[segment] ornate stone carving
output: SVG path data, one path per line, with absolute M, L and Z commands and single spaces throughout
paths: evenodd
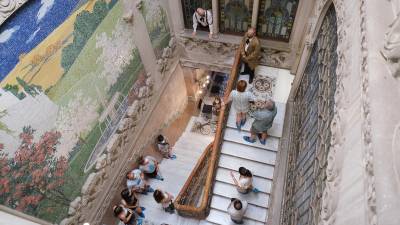
M 161 57 L 158 61 L 157 59 L 157 63 L 159 66 L 158 68 L 159 72 L 163 73 L 166 71 L 170 70 L 170 65 L 173 60 L 172 60 L 176 54 L 173 53 L 175 53 L 176 45 L 176 40 L 173 36 L 169 42 L 169 45 L 163 49 L 163 52 Z
M 20 7 L 29 0 L 0 0 L 0 25 Z
M 390 72 L 394 77 L 400 77 L 400 14 L 398 14 L 390 26 L 386 34 L 385 35 L 384 42 L 384 46 L 381 52 L 383 57 L 384 57 L 387 62 L 387 65 Z
M 261 53 L 260 65 L 265 65 L 275 67 L 289 69 L 291 68 L 291 62 L 289 62 L 290 54 L 290 52 L 273 49 L 267 48 L 262 48 Z
M 365 180 L 367 191 L 366 190 L 367 207 L 368 225 L 377 225 L 376 196 L 375 180 L 374 169 L 374 152 L 372 142 L 372 135 L 371 118 L 370 114 L 371 110 L 369 94 L 369 76 L 368 53 L 368 40 L 366 35 L 367 33 L 367 26 L 366 22 L 367 18 L 366 7 L 366 0 L 362 0 L 360 8 L 361 22 L 360 26 L 361 28 L 361 53 L 362 57 L 361 62 L 361 85 L 362 119 L 362 134 L 364 154 L 365 172 L 366 173 Z

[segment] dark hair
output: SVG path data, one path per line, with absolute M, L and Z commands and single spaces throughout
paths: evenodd
M 164 199 L 164 195 L 163 195 L 162 191 L 161 191 L 157 189 L 153 194 L 153 196 L 156 202 L 159 203 Z
M 138 160 L 137 158 L 137 162 L 140 166 L 141 165 L 143 164 L 145 160 L 143 156 L 139 156 Z
M 115 217 L 118 217 L 121 212 L 123 212 L 123 208 L 122 207 L 118 205 L 119 206 L 113 206 L 115 207 L 113 211 Z
M 237 198 L 234 202 L 234 208 L 237 210 L 241 210 L 242 208 L 242 202 L 238 199 Z
M 129 175 L 131 172 L 130 171 L 126 173 L 126 179 L 130 179 L 129 176 Z
M 131 198 L 131 194 L 129 190 L 130 189 L 125 188 L 127 189 L 123 189 L 121 192 L 121 197 L 125 200 L 129 200 Z
M 159 142 L 165 141 L 164 140 L 164 136 L 162 135 L 158 135 L 157 140 Z
M 242 80 L 239 80 L 237 84 L 237 91 L 240 92 L 244 92 L 246 89 L 247 85 L 246 81 Z
M 239 171 L 238 169 L 240 175 L 248 177 L 252 177 L 252 175 L 251 171 L 247 169 L 244 167 L 239 167 Z

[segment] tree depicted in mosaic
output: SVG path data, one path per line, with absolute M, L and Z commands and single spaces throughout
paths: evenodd
M 247 31 L 248 27 L 251 26 L 251 21 L 253 4 L 253 0 L 219 0 L 220 8 L 220 21 L 219 28 L 221 33 L 228 33 L 241 34 Z
M 19 136 L 21 142 L 19 147 L 12 158 L 3 152 L 4 145 L 0 144 L 0 203 L 10 207 L 33 215 L 37 215 L 37 210 L 40 202 L 45 199 L 50 199 L 61 204 L 68 205 L 71 200 L 63 193 L 62 186 L 64 183 L 64 175 L 68 167 L 68 163 L 66 157 L 57 157 L 55 154 L 61 133 L 52 131 L 44 133 L 38 141 L 34 143 L 34 136 L 35 130 L 29 127 L 24 127 L 23 131 Z
M 289 41 L 294 22 L 298 4 L 298 0 L 261 0 L 259 9 L 258 18 L 257 33 L 259 37 L 269 39 L 273 39 L 281 41 Z

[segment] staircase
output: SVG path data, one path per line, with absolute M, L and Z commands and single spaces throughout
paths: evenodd
M 193 169 L 197 161 L 205 149 L 213 140 L 213 136 L 207 136 L 190 132 L 190 129 L 194 118 L 193 117 L 187 128 L 173 147 L 173 152 L 178 158 L 174 160 L 164 159 L 160 165 L 161 174 L 164 178 L 164 181 L 154 180 L 156 179 L 150 179 L 150 184 L 154 189 L 159 188 L 170 193 L 176 197 L 184 183 Z M 199 225 L 199 220 L 181 217 L 176 214 L 171 214 L 167 213 L 162 209 L 161 205 L 156 203 L 151 192 L 147 195 L 139 195 L 140 204 L 146 208 L 145 213 L 147 224 L 153 224 L 158 225 L 164 223 L 171 225 Z
M 248 117 L 247 122 L 240 132 L 237 130 L 235 122 L 236 112 L 231 108 L 224 134 L 220 157 L 212 197 L 210 214 L 206 219 L 200 222 L 200 225 L 216 225 L 214 224 L 227 225 L 234 224 L 227 213 L 227 209 L 231 198 L 238 198 L 247 201 L 249 204 L 245 215 L 244 224 L 249 225 L 263 225 L 267 221 L 269 202 L 271 194 L 276 157 L 282 132 L 285 111 L 286 101 L 290 88 L 290 84 L 291 80 L 288 71 L 259 66 L 256 72 L 256 76 L 276 76 L 276 87 L 277 93 L 273 95 L 278 111 L 272 127 L 268 132 L 269 136 L 266 145 L 262 145 L 258 140 L 254 143 L 249 143 L 243 140 L 243 136 L 250 136 L 250 128 L 254 119 Z M 237 192 L 230 174 L 232 170 L 237 178 L 239 176 L 237 170 L 241 165 L 252 171 L 254 187 L 258 188 L 261 192 L 256 194 L 250 193 L 244 195 Z M 288 77 L 279 77 L 279 73 L 285 73 Z M 238 78 L 242 80 L 247 78 Z

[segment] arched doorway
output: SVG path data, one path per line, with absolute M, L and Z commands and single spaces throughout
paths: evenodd
M 293 113 L 291 120 L 290 133 L 290 142 L 288 150 L 288 159 L 286 179 L 281 222 L 288 225 L 298 224 L 305 225 L 313 225 L 318 223 L 321 207 L 321 200 L 326 178 L 327 157 L 329 150 L 331 139 L 331 134 L 330 125 L 332 121 L 334 113 L 334 98 L 336 89 L 337 46 L 337 29 L 336 14 L 333 4 L 327 11 L 322 23 L 317 37 L 312 47 L 311 54 L 304 73 L 301 79 L 300 84 L 294 96 Z

